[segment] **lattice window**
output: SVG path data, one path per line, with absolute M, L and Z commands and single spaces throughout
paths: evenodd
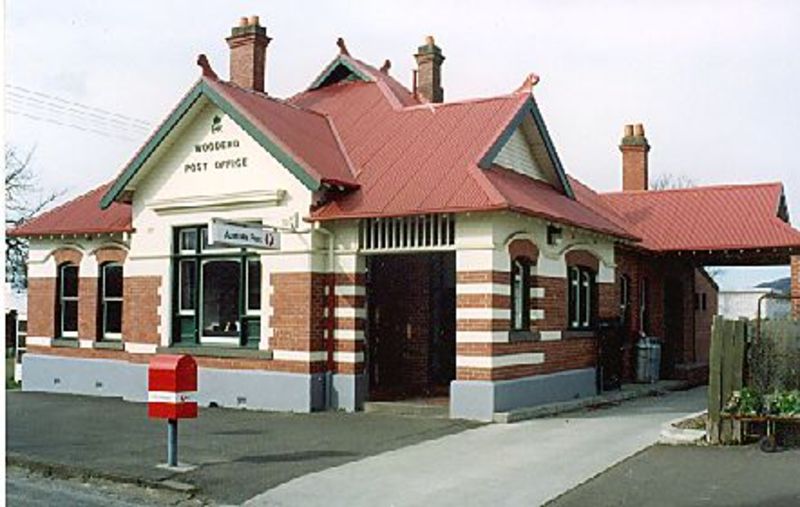
M 429 214 L 412 216 L 385 218 L 370 218 L 361 220 L 359 226 L 359 246 L 361 250 L 368 251 L 428 250 L 445 249 L 452 249 L 455 243 L 455 217 L 450 214 Z

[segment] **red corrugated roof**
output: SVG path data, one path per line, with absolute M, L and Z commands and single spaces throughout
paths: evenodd
M 543 217 L 558 222 L 606 233 L 615 236 L 635 241 L 639 239 L 623 227 L 591 209 L 580 200 L 571 199 L 547 183 L 535 180 L 526 176 L 510 170 L 498 167 L 493 167 L 485 172 L 490 181 L 501 193 L 512 208 L 517 211 Z
M 339 141 L 333 126 L 326 116 L 317 112 L 302 109 L 285 101 L 270 97 L 265 94 L 241 88 L 233 84 L 208 78 L 204 78 L 207 83 L 216 90 L 244 114 L 269 138 L 276 143 L 316 179 L 320 181 L 350 186 L 358 186 L 343 147 Z
M 105 210 L 100 210 L 100 200 L 112 183 L 107 183 L 38 216 L 7 232 L 11 236 L 30 236 L 50 234 L 88 234 L 126 232 L 132 232 L 131 205 L 122 203 L 114 203 Z
M 783 188 L 779 182 L 766 184 L 715 186 L 658 191 L 622 192 L 601 195 L 603 201 L 629 224 L 630 229 L 643 239 L 641 246 L 653 251 L 687 251 L 783 248 L 800 248 L 800 233 L 778 217 Z

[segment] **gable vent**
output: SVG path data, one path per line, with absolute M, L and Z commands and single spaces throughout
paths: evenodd
M 413 216 L 386 218 L 369 218 L 361 220 L 359 226 L 359 250 L 370 252 L 436 250 L 452 250 L 455 244 L 455 220 L 453 214 L 427 214 Z

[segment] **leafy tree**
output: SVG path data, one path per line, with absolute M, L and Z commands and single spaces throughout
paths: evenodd
M 14 147 L 6 145 L 5 150 L 5 219 L 7 229 L 15 227 L 39 213 L 63 195 L 63 191 L 44 192 L 32 167 L 33 149 L 21 156 Z M 28 250 L 28 244 L 24 239 L 6 236 L 6 281 L 12 284 L 16 288 L 23 288 L 27 286 L 26 265 Z

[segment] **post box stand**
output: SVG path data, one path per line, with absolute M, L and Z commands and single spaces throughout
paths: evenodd
M 166 464 L 161 464 L 157 467 L 180 472 L 192 470 L 197 467 L 180 463 L 178 459 L 178 420 L 182 418 L 197 418 L 197 403 L 193 397 L 197 389 L 197 366 L 195 361 L 190 355 L 157 355 L 151 360 L 148 370 L 148 416 L 152 418 L 167 419 L 167 459 Z

